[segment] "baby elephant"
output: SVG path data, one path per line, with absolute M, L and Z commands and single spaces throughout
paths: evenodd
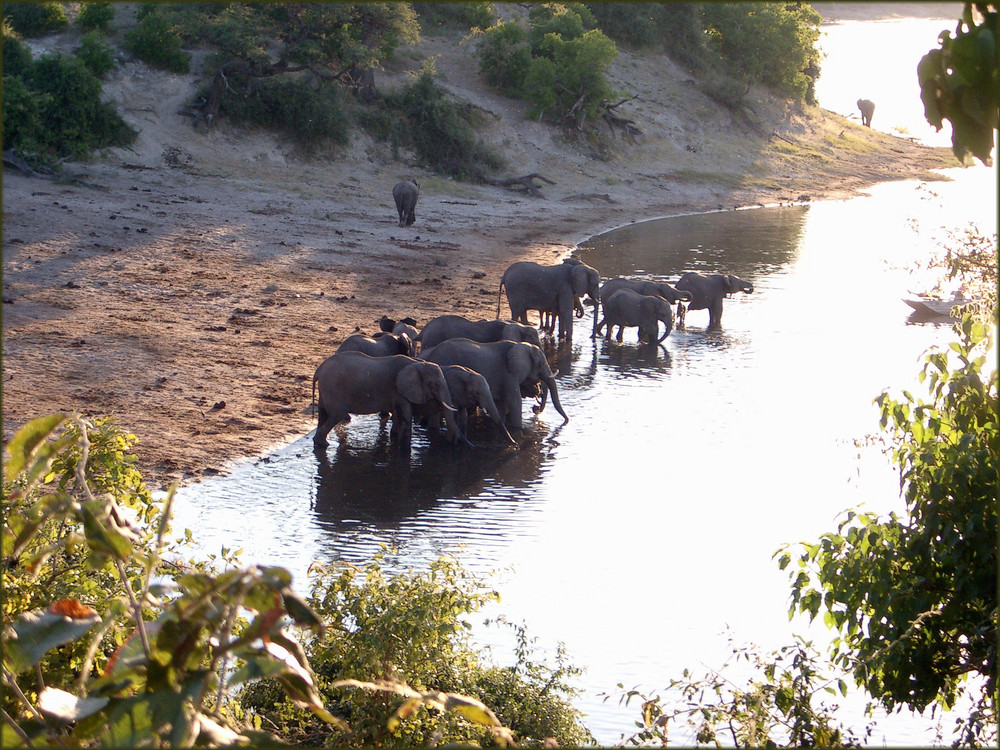
M 399 218 L 399 227 L 412 225 L 415 221 L 415 206 L 417 202 L 419 189 L 418 182 L 414 179 L 398 182 L 393 188 L 392 193 Z
M 652 295 L 643 295 L 629 289 L 621 289 L 610 296 L 603 304 L 604 318 L 598 325 L 596 330 L 599 334 L 601 326 L 607 325 L 606 338 L 610 340 L 614 326 L 618 326 L 617 341 L 621 342 L 623 338 L 623 331 L 625 327 L 639 326 L 639 341 L 661 343 L 669 334 L 673 326 L 673 317 L 670 303 L 661 297 Z M 664 324 L 664 331 L 661 337 L 657 340 L 658 324 L 661 320 Z

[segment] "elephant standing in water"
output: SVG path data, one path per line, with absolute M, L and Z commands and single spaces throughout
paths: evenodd
M 448 438 L 452 443 L 468 439 L 468 420 L 469 412 L 481 409 L 497 424 L 511 443 L 517 444 L 505 426 L 504 421 L 493 398 L 489 384 L 483 376 L 474 370 L 458 365 L 446 365 L 441 368 L 448 386 L 452 406 L 456 409 L 455 420 L 461 434 L 454 434 L 448 431 Z M 414 407 L 415 415 L 425 417 L 427 427 L 435 427 L 439 425 L 442 414 L 442 409 L 435 404 Z
M 615 325 L 619 328 L 616 340 L 622 342 L 624 327 L 639 326 L 639 341 L 662 343 L 673 327 L 673 316 L 671 310 L 671 303 L 661 297 L 652 295 L 643 295 L 629 289 L 620 289 L 603 302 L 604 319 L 597 326 L 597 333 L 603 325 L 607 325 L 606 338 L 610 339 Z M 661 320 L 664 324 L 664 331 L 661 337 L 657 340 L 658 324 Z
M 642 295 L 649 295 L 661 297 L 671 304 L 681 301 L 691 301 L 691 292 L 681 291 L 666 283 L 660 283 L 644 280 L 618 277 L 605 282 L 600 289 L 600 295 L 602 310 L 612 295 L 623 289 L 628 289 Z M 595 308 L 593 335 L 597 336 L 599 332 L 599 318 Z
M 522 429 L 522 401 L 525 394 L 534 395 L 539 384 L 544 385 L 551 397 L 553 406 L 565 420 L 569 419 L 561 405 L 555 378 L 541 349 L 531 344 L 507 341 L 483 343 L 464 339 L 450 339 L 422 352 L 419 357 L 443 366 L 452 365 L 461 365 L 480 373 L 489 384 L 492 395 L 506 426 L 510 429 Z
M 534 327 L 515 322 L 485 319 L 474 321 L 459 315 L 452 314 L 440 316 L 429 321 L 418 334 L 417 339 L 423 348 L 429 348 L 435 346 L 443 341 L 455 338 L 465 338 L 484 343 L 504 340 L 531 343 L 537 346 L 541 345 L 538 332 Z
M 874 113 L 875 105 L 872 101 L 865 99 L 859 99 L 857 102 L 857 106 L 861 113 L 862 126 L 871 127 L 871 121 Z
M 399 219 L 399 227 L 412 225 L 415 221 L 415 206 L 417 202 L 419 190 L 419 185 L 415 179 L 409 179 L 398 183 L 392 188 L 392 193 Z
M 500 299 L 505 287 L 512 317 L 517 322 L 529 324 L 527 310 L 554 311 L 558 321 L 558 338 L 570 340 L 572 336 L 573 316 L 577 301 L 580 296 L 587 294 L 595 305 L 599 302 L 600 275 L 597 270 L 575 259 L 567 259 L 560 264 L 547 266 L 527 261 L 516 262 L 507 268 L 500 282 L 498 297 L 497 318 L 500 311 Z
M 334 427 L 349 422 L 351 414 L 392 413 L 391 437 L 397 437 L 404 447 L 410 444 L 413 407 L 417 405 L 434 405 L 441 410 L 452 434 L 461 434 L 454 419 L 454 409 L 443 373 L 438 365 L 403 355 L 373 357 L 361 352 L 341 352 L 328 357 L 316 370 L 313 380 L 313 398 L 318 384 L 317 430 L 314 436 L 314 449 L 323 451 L 327 446 L 327 436 Z
M 705 275 L 695 272 L 689 272 L 682 275 L 680 279 L 674 285 L 677 290 L 690 292 L 692 296 L 691 300 L 688 304 L 688 309 L 692 310 L 709 309 L 709 329 L 716 329 L 721 327 L 721 320 L 723 309 L 723 301 L 726 296 L 741 291 L 747 294 L 753 293 L 754 289 L 752 284 L 731 274 L 717 274 Z

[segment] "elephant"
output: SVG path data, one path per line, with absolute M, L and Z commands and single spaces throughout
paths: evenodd
M 452 405 L 456 410 L 455 421 L 461 434 L 448 433 L 448 437 L 451 442 L 467 439 L 468 417 L 470 412 L 480 408 L 502 429 L 505 436 L 511 443 L 516 444 L 506 427 L 494 400 L 488 383 L 482 375 L 472 369 L 459 365 L 446 365 L 441 367 L 448 387 Z M 428 404 L 414 407 L 414 414 L 425 417 L 428 425 L 440 424 L 441 410 L 436 404 Z
M 462 365 L 480 373 L 486 380 L 505 425 L 510 429 L 522 429 L 522 399 L 524 393 L 534 394 L 536 385 L 542 384 L 551 395 L 552 404 L 565 421 L 569 420 L 560 402 L 555 378 L 541 349 L 535 345 L 521 342 L 504 341 L 483 343 L 461 338 L 447 340 L 420 353 L 420 358 L 442 365 Z
M 398 227 L 411 226 L 415 221 L 415 208 L 418 198 L 419 186 L 416 180 L 411 178 L 396 184 L 392 189 L 392 193 L 399 219 Z
M 600 293 L 602 308 L 606 305 L 607 300 L 620 289 L 629 289 L 641 295 L 659 296 L 671 304 L 681 301 L 690 301 L 692 297 L 691 292 L 679 290 L 667 283 L 660 283 L 644 280 L 619 277 L 609 280 L 601 286 Z M 595 338 L 599 333 L 599 318 L 595 309 L 593 334 Z
M 673 285 L 677 290 L 691 292 L 692 300 L 688 304 L 688 309 L 693 310 L 709 309 L 709 329 L 716 329 L 720 327 L 723 308 L 723 299 L 727 296 L 741 291 L 747 294 L 753 293 L 754 289 L 753 284 L 731 274 L 715 274 L 705 275 L 695 272 L 687 272 Z
M 404 333 L 397 334 L 381 332 L 373 337 L 360 334 L 354 334 L 346 338 L 337 349 L 337 353 L 352 351 L 359 351 L 374 357 L 380 357 L 400 354 L 409 355 L 414 347 L 412 340 Z
M 417 338 L 418 333 L 415 327 L 417 322 L 411 317 L 406 317 L 398 321 L 389 318 L 383 315 L 379 322 L 380 330 L 385 333 L 404 334 L 409 337 L 411 344 L 409 356 L 416 357 Z
M 630 289 L 620 289 L 603 302 L 604 317 L 596 328 L 597 332 L 606 324 L 606 338 L 610 340 L 614 326 L 618 326 L 617 341 L 622 342 L 624 327 L 638 326 L 640 341 L 661 343 L 669 334 L 673 326 L 673 318 L 670 302 L 660 296 L 640 294 Z M 664 322 L 664 332 L 660 338 L 656 339 L 659 321 Z
M 871 121 L 874 113 L 875 105 L 872 101 L 865 99 L 859 99 L 857 102 L 857 106 L 861 113 L 861 118 L 863 126 L 871 127 Z
M 413 405 L 433 404 L 442 409 L 450 434 L 461 434 L 455 421 L 447 384 L 440 367 L 433 363 L 398 354 L 374 358 L 362 352 L 340 352 L 328 357 L 316 370 L 313 380 L 313 400 L 318 389 L 317 429 L 313 439 L 316 451 L 325 450 L 328 444 L 326 438 L 332 428 L 350 421 L 350 414 L 392 413 L 391 437 L 397 437 L 403 446 L 410 445 Z
M 511 321 L 481 319 L 475 322 L 459 315 L 444 315 L 433 319 L 426 324 L 417 336 L 422 348 L 430 348 L 446 340 L 456 338 L 464 338 L 484 343 L 505 340 L 530 343 L 537 346 L 541 345 L 539 334 L 534 327 Z
M 501 297 L 505 288 L 513 320 L 529 325 L 527 310 L 553 311 L 558 319 L 558 338 L 570 340 L 572 336 L 573 318 L 577 298 L 587 293 L 593 303 L 597 304 L 599 297 L 600 276 L 597 270 L 575 259 L 567 259 L 560 264 L 547 266 L 528 261 L 514 262 L 504 273 L 499 285 L 497 315 L 499 319 Z

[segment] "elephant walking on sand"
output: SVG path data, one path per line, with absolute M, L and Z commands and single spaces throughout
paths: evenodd
M 875 105 L 872 101 L 865 99 L 859 99 L 857 102 L 857 106 L 861 113 L 862 126 L 871 127 L 871 121 L 874 113 Z
M 504 420 L 497 407 L 486 379 L 476 371 L 460 365 L 446 365 L 441 368 L 448 386 L 452 406 L 456 409 L 455 422 L 461 434 L 452 434 L 449 429 L 447 436 L 452 443 L 468 439 L 468 414 L 480 409 L 488 415 L 493 422 L 497 424 L 511 443 L 516 443 L 504 424 Z M 414 407 L 415 415 L 426 417 L 428 427 L 439 426 L 443 411 L 435 403 Z
M 568 418 L 561 405 L 555 378 L 541 349 L 531 344 L 507 341 L 483 343 L 465 339 L 450 339 L 420 353 L 420 357 L 443 367 L 449 365 L 461 365 L 480 373 L 486 380 L 498 409 L 508 429 L 522 429 L 522 405 L 524 394 L 537 394 L 539 384 L 545 386 L 558 413 L 568 422 Z
M 422 348 L 430 348 L 446 340 L 457 338 L 464 338 L 484 343 L 504 340 L 531 343 L 537 346 L 541 345 L 539 334 L 534 327 L 511 321 L 482 319 L 474 321 L 459 315 L 450 314 L 437 317 L 429 321 L 421 330 L 417 336 Z
M 409 446 L 412 428 L 413 406 L 434 404 L 441 410 L 452 434 L 460 434 L 454 419 L 454 409 L 443 373 L 438 365 L 403 355 L 373 357 L 361 352 L 340 352 L 326 359 L 316 370 L 313 380 L 313 398 L 318 387 L 317 429 L 314 438 L 314 448 L 321 451 L 327 447 L 327 436 L 333 428 L 350 421 L 350 414 L 392 413 L 391 437 L 397 437 L 403 446 Z
M 529 261 L 517 262 L 508 267 L 500 281 L 498 299 L 497 318 L 500 311 L 500 298 L 505 289 L 513 320 L 530 326 L 527 316 L 528 310 L 553 311 L 558 321 L 558 338 L 571 340 L 574 310 L 580 296 L 587 294 L 595 305 L 599 301 L 600 276 L 597 270 L 575 259 L 567 259 L 561 264 L 545 266 Z
M 606 307 L 607 300 L 617 292 L 623 289 L 628 289 L 641 295 L 649 295 L 661 297 L 671 305 L 680 301 L 690 301 L 692 296 L 690 292 L 679 290 L 667 283 L 660 283 L 644 280 L 618 277 L 605 282 L 600 289 L 600 296 L 602 309 Z M 599 318 L 595 309 L 593 334 L 595 338 L 599 333 Z
M 751 283 L 731 274 L 715 274 L 705 275 L 695 272 L 686 272 L 674 285 L 677 290 L 689 292 L 692 296 L 688 306 L 689 310 L 709 309 L 709 329 L 718 329 L 721 325 L 724 298 L 737 292 L 753 293 L 754 288 Z
M 392 193 L 399 219 L 399 227 L 412 225 L 415 221 L 415 206 L 417 202 L 419 190 L 419 185 L 415 179 L 409 179 L 398 183 L 392 188 Z
M 673 317 L 671 309 L 671 303 L 661 297 L 652 295 L 643 295 L 629 289 L 621 289 L 610 296 L 603 304 L 604 317 L 597 327 L 597 332 L 606 324 L 606 338 L 610 340 L 613 327 L 618 326 L 617 342 L 622 342 L 624 327 L 639 326 L 639 341 L 662 343 L 673 327 Z M 664 325 L 664 333 L 657 340 L 658 324 L 662 321 Z

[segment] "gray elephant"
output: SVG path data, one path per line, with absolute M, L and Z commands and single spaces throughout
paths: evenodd
M 400 354 L 410 355 L 414 347 L 412 340 L 404 333 L 399 334 L 389 333 L 379 333 L 374 337 L 358 334 L 354 334 L 346 338 L 337 349 L 336 353 L 358 351 L 376 357 L 388 356 Z
M 600 291 L 602 310 L 611 296 L 622 289 L 629 289 L 641 295 L 649 295 L 661 297 L 670 304 L 674 304 L 680 301 L 690 301 L 692 297 L 691 292 L 679 290 L 667 283 L 660 283 L 644 280 L 619 277 L 609 280 L 602 285 Z M 593 335 L 597 336 L 599 332 L 599 317 L 595 309 Z
M 450 339 L 420 353 L 420 358 L 442 365 L 462 365 L 482 374 L 488 383 L 495 402 L 506 426 L 510 429 L 522 429 L 522 400 L 525 393 L 535 394 L 537 385 L 542 384 L 551 396 L 552 404 L 560 415 L 568 422 L 568 418 L 561 405 L 555 378 L 541 349 L 535 345 L 518 342 L 504 341 L 483 343 L 465 339 Z
M 415 221 L 415 207 L 417 202 L 419 191 L 419 185 L 415 179 L 409 179 L 398 183 L 392 188 L 392 193 L 399 219 L 398 227 L 411 226 Z
M 417 322 L 411 317 L 406 317 L 398 321 L 389 318 L 383 315 L 379 321 L 380 329 L 384 333 L 404 334 L 409 337 L 411 344 L 409 356 L 416 356 L 417 339 L 418 333 L 415 327 Z
M 492 396 L 489 384 L 483 376 L 474 370 L 458 365 L 446 365 L 441 368 L 448 386 L 452 406 L 456 409 L 455 422 L 460 432 L 454 434 L 449 431 L 447 436 L 452 443 L 467 440 L 468 418 L 470 412 L 480 408 L 502 429 L 504 434 L 511 443 L 516 443 L 508 430 Z M 414 415 L 426 418 L 428 425 L 439 425 L 442 414 L 441 409 L 435 404 L 414 406 Z
M 403 355 L 373 357 L 361 352 L 341 352 L 328 357 L 316 370 L 313 380 L 313 399 L 318 385 L 317 431 L 314 436 L 315 450 L 324 450 L 328 444 L 326 438 L 332 428 L 350 421 L 350 414 L 392 413 L 391 437 L 396 437 L 405 446 L 409 446 L 412 429 L 413 406 L 433 404 L 441 409 L 451 434 L 461 434 L 456 423 L 448 389 L 443 373 L 438 365 Z
M 501 297 L 505 288 L 513 320 L 530 325 L 527 315 L 528 310 L 554 311 L 558 321 L 558 338 L 572 339 L 573 316 L 577 298 L 586 293 L 595 304 L 599 301 L 600 276 L 597 270 L 575 259 L 568 259 L 561 264 L 546 266 L 527 261 L 516 262 L 507 268 L 500 282 L 498 297 L 497 317 L 499 317 Z
M 430 348 L 446 340 L 456 338 L 464 338 L 484 343 L 504 340 L 530 343 L 537 346 L 541 345 L 539 334 L 534 327 L 511 321 L 481 319 L 474 321 L 459 315 L 444 315 L 433 319 L 426 324 L 417 336 L 422 348 Z
M 606 338 L 610 340 L 614 326 L 618 327 L 617 341 L 622 342 L 624 327 L 639 326 L 639 341 L 661 343 L 669 334 L 673 326 L 673 316 L 670 302 L 658 295 L 642 295 L 630 289 L 620 289 L 603 302 L 604 317 L 596 328 L 598 333 L 603 325 L 607 325 Z M 660 339 L 656 338 L 660 321 L 664 323 L 664 331 Z
M 857 102 L 857 106 L 861 113 L 861 118 L 863 126 L 871 127 L 871 121 L 874 113 L 875 105 L 872 101 L 865 99 L 859 99 Z
M 739 292 L 750 294 L 755 290 L 751 283 L 731 274 L 715 274 L 705 275 L 695 272 L 686 272 L 674 285 L 677 290 L 691 292 L 692 298 L 688 305 L 689 310 L 709 309 L 709 329 L 716 329 L 720 327 L 723 308 L 723 301 L 726 296 Z

